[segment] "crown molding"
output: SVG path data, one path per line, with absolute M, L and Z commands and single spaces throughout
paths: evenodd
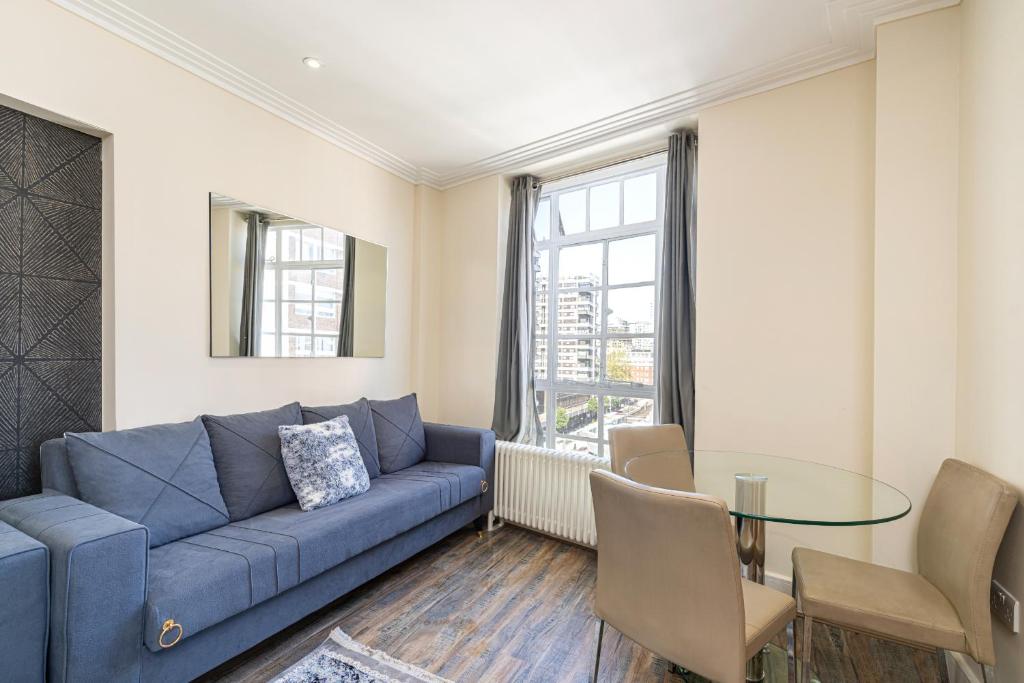
M 872 59 L 875 51 L 875 26 L 886 22 L 956 5 L 961 0 L 830 0 L 825 4 L 830 37 L 829 43 L 656 100 L 477 161 L 445 173 L 418 166 L 386 150 L 115 0 L 50 0 L 57 5 L 286 120 L 406 180 L 442 190 L 493 174 L 517 171 L 527 165 L 572 152 L 634 132 L 672 123 L 709 107 L 762 92 Z

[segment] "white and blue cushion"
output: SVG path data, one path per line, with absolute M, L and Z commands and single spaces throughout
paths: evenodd
M 369 477 L 347 414 L 327 421 L 308 425 L 282 426 L 278 428 L 281 444 L 281 451 L 285 469 L 301 508 L 306 511 L 326 506 L 367 491 L 370 485 Z

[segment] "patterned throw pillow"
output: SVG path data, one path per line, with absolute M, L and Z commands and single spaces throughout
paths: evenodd
M 349 424 L 349 416 L 343 415 L 327 421 L 308 425 L 282 426 L 278 427 L 281 443 L 281 451 L 285 469 L 302 510 L 307 511 L 326 506 L 367 491 L 370 485 L 368 473 L 360 453 L 355 436 Z

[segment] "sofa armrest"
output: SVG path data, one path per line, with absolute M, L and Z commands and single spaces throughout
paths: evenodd
M 426 460 L 478 466 L 485 470 L 488 489 L 483 495 L 482 513 L 489 513 L 493 508 L 494 488 L 495 433 L 491 430 L 430 423 L 423 423 L 426 439 Z
M 50 631 L 47 680 L 61 682 L 73 680 L 139 681 L 141 673 L 141 651 L 147 572 L 149 535 L 147 528 L 68 496 L 46 489 L 42 494 L 0 503 L 0 519 L 48 547 L 50 555 Z
M 0 610 L 0 660 L 3 664 L 3 676 L 12 681 L 46 681 L 46 649 L 48 637 L 49 603 L 49 555 L 46 546 L 5 523 L 0 521 L 0 584 L 5 594 L 3 606 Z

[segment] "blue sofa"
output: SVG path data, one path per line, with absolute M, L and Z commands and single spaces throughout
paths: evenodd
M 4 597 L 0 605 L 0 680 L 24 682 L 40 682 L 45 680 L 46 650 L 49 613 L 49 558 L 46 546 L 5 523 L 0 522 L 0 588 Z M 0 510 L 9 503 L 0 502 Z
M 413 465 L 372 478 L 369 492 L 306 513 L 294 502 L 154 547 L 148 527 L 81 500 L 74 470 L 69 461 L 67 438 L 45 442 L 41 454 L 43 493 L 0 503 L 0 520 L 48 547 L 50 568 L 48 679 L 52 681 L 185 681 L 206 672 L 472 522 L 481 524 L 493 507 L 494 437 L 493 431 L 425 423 L 425 456 Z M 216 475 L 224 492 L 227 477 L 236 476 L 218 465 Z M 214 458 L 225 447 L 211 437 Z

